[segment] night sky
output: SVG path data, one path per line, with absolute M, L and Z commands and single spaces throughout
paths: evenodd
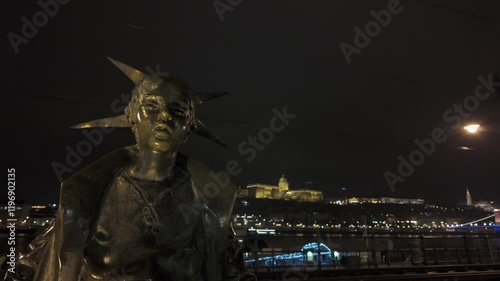
M 17 0 L 5 2 L 3 7 L 2 74 L 4 167 L 16 169 L 17 199 L 42 204 L 57 202 L 60 182 L 52 166 L 54 161 L 66 165 L 67 146 L 74 149 L 87 137 L 70 126 L 81 122 L 122 114 L 111 109 L 121 95 L 130 93 L 134 85 L 105 58 L 112 57 L 146 72 L 147 67 L 174 74 L 186 80 L 194 91 L 229 91 L 229 95 L 203 105 L 197 115 L 230 147 L 229 151 L 195 135 L 181 148 L 183 152 L 204 162 L 216 170 L 225 170 L 227 161 L 236 160 L 243 170 L 231 180 L 240 185 L 256 182 L 275 183 L 284 172 L 293 187 L 322 189 L 327 197 L 339 196 L 343 187 L 346 195 L 377 196 L 383 195 L 422 198 L 432 203 L 457 203 L 465 201 L 465 189 L 469 186 L 474 200 L 500 201 L 500 99 L 496 93 L 474 105 L 474 97 L 480 76 L 488 80 L 490 74 L 500 75 L 500 1 L 433 1 L 403 0 L 389 22 L 347 61 L 340 47 L 341 43 L 355 47 L 355 27 L 362 29 L 375 18 L 370 11 L 386 10 L 392 1 L 256 1 L 185 1 L 90 1 L 72 0 L 63 6 L 30 38 L 19 44 L 17 55 L 9 40 L 10 32 L 23 37 L 23 17 L 32 22 L 34 14 L 43 10 L 36 1 Z M 431 138 L 434 130 L 440 131 L 447 139 L 436 147 L 404 182 L 397 182 L 393 193 L 384 176 L 386 170 L 398 174 L 399 155 L 406 159 L 418 147 L 414 141 Z M 250 155 L 237 152 L 239 145 L 269 126 L 274 107 L 281 112 L 285 108 L 296 117 L 249 161 Z M 75 169 L 81 168 L 114 150 L 134 143 L 133 133 L 126 127 L 105 135 Z M 476 135 L 467 135 L 456 120 L 481 123 L 483 131 Z M 463 104 L 465 99 L 470 103 L 463 116 L 453 112 L 455 104 Z M 483 86 L 479 93 L 486 95 L 487 87 Z

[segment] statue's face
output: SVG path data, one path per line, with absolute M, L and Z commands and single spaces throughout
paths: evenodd
M 141 95 L 136 113 L 135 120 L 136 132 L 139 139 L 139 148 L 143 150 L 151 150 L 155 152 L 160 152 L 177 151 L 179 146 L 186 138 L 190 130 L 191 124 L 189 100 L 174 84 L 167 82 L 161 84 L 156 88 L 149 91 Z

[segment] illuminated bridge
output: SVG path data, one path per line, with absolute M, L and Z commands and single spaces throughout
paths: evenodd
M 258 263 L 262 266 L 269 267 L 288 267 L 310 265 L 316 265 L 318 260 L 325 266 L 329 265 L 335 260 L 340 260 L 340 253 L 336 251 L 333 251 L 323 243 L 313 242 L 315 243 L 309 243 L 303 246 L 299 252 L 294 252 L 282 254 L 278 254 L 270 253 L 271 255 L 257 258 Z M 253 267 L 256 261 L 256 259 L 245 259 L 247 267 Z M 321 257 L 318 259 L 318 255 Z
M 495 210 L 495 214 L 490 215 L 480 219 L 475 220 L 470 222 L 452 226 L 447 226 L 447 229 L 451 230 L 456 229 L 494 229 L 498 232 L 500 232 L 500 224 L 498 220 L 500 219 L 500 210 Z M 493 223 L 480 225 L 479 223 L 486 220 L 495 217 L 495 224 L 493 224 Z

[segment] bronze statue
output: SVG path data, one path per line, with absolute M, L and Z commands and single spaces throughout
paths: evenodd
M 207 100 L 218 97 L 225 93 L 193 93 L 183 81 L 173 75 L 163 76 L 147 75 L 120 62 L 109 59 L 136 84 L 124 115 L 79 124 L 73 128 L 108 127 L 131 127 L 136 139 L 137 145 L 120 149 L 109 154 L 76 173 L 62 183 L 57 217 L 53 224 L 30 244 L 30 251 L 21 255 L 18 262 L 18 271 L 15 275 L 7 274 L 5 280 L 56 281 L 88 281 L 93 280 L 116 281 L 186 281 L 255 280 L 255 276 L 245 271 L 242 255 L 229 222 L 230 215 L 238 188 L 228 181 L 217 196 L 203 196 L 204 187 L 213 181 L 209 175 L 214 172 L 200 162 L 179 153 L 178 148 L 187 138 L 190 133 L 197 133 L 223 146 L 222 141 L 212 134 L 195 116 L 197 106 Z

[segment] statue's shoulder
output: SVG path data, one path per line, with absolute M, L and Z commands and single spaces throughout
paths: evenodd
M 177 159 L 179 164 L 184 166 L 191 176 L 193 183 L 202 203 L 206 204 L 211 211 L 219 218 L 220 227 L 228 228 L 229 218 L 232 211 L 235 198 L 240 188 L 229 179 L 227 172 L 217 172 L 212 169 L 197 159 L 181 154 L 179 154 Z
M 61 184 L 59 204 L 66 210 L 71 210 L 70 214 L 91 218 L 97 215 L 103 194 L 115 174 L 121 169 L 136 160 L 137 150 L 134 145 L 118 149 L 104 156 L 92 163 L 82 168 L 66 179 Z
M 202 162 L 192 157 L 183 154 L 179 154 L 177 160 L 179 164 L 187 168 L 187 170 L 191 175 L 194 182 L 197 188 L 204 193 L 207 197 L 215 197 L 219 195 L 222 191 L 227 192 L 238 191 L 239 187 L 232 182 L 227 172 L 221 171 L 217 172 Z
M 116 150 L 100 158 L 94 162 L 82 168 L 69 177 L 63 181 L 62 186 L 69 186 L 75 183 L 89 183 L 98 181 L 109 176 L 113 174 L 118 170 L 134 161 L 137 156 L 137 149 L 133 146 L 128 146 Z

